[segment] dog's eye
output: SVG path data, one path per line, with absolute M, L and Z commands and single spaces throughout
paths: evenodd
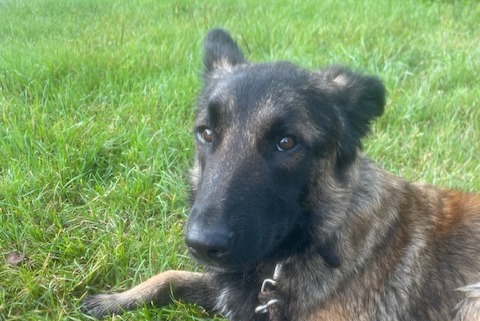
M 287 136 L 282 138 L 277 142 L 276 146 L 279 151 L 286 151 L 290 150 L 296 146 L 296 142 L 294 137 L 292 136 Z
M 211 143 L 212 142 L 214 138 L 214 134 L 212 130 L 208 128 L 204 128 L 199 134 L 201 139 L 206 142 L 209 143 Z

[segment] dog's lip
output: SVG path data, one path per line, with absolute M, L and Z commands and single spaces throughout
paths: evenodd
M 197 252 L 194 248 L 188 247 L 189 252 L 191 257 L 198 263 L 205 266 L 209 267 L 222 269 L 223 265 L 219 262 L 218 261 L 206 260 L 200 257 Z
M 239 266 L 234 264 L 230 264 L 225 261 L 213 260 L 206 260 L 199 257 L 195 255 L 196 250 L 189 248 L 189 251 L 190 255 L 197 263 L 206 267 L 206 269 L 216 272 L 223 273 L 234 273 L 242 271 L 246 270 L 244 266 Z
M 188 246 L 188 249 L 191 255 L 196 259 L 200 261 L 207 262 L 213 261 L 211 262 L 221 261 L 224 257 L 225 255 L 218 256 L 217 258 L 211 260 L 201 255 L 195 248 Z
M 198 258 L 192 255 L 192 256 L 197 263 L 206 267 L 207 269 L 212 270 L 216 272 L 230 272 L 233 270 L 227 267 L 229 266 L 227 266 L 217 262 L 210 261 L 206 261 Z

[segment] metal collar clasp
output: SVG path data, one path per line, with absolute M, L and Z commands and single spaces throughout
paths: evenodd
M 271 306 L 275 305 L 279 303 L 279 299 L 273 298 L 269 298 L 277 285 L 277 281 L 280 275 L 282 267 L 282 264 L 276 264 L 273 276 L 270 280 L 269 278 L 263 280 L 259 296 L 263 298 L 259 302 L 263 304 L 258 306 L 255 308 L 255 314 L 263 314 L 269 312 Z

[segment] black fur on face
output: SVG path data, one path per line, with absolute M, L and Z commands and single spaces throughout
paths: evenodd
M 311 72 L 285 62 L 254 64 L 247 63 L 242 53 L 228 33 L 217 28 L 208 34 L 205 43 L 205 56 L 204 87 L 198 101 L 196 127 L 196 162 L 192 172 L 192 208 L 186 230 L 186 241 L 193 256 L 207 265 L 225 270 L 246 270 L 263 260 L 279 261 L 308 246 L 312 236 L 305 232 L 311 229 L 311 216 L 316 214 L 307 206 L 311 182 L 310 173 L 320 170 L 322 162 L 333 161 L 340 170 L 355 160 L 361 139 L 368 131 L 370 120 L 382 114 L 385 101 L 383 85 L 375 78 L 362 76 L 341 68 L 332 68 L 318 72 Z

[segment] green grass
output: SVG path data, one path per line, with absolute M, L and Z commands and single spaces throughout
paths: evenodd
M 182 229 L 187 213 L 188 171 L 192 154 L 191 126 L 196 93 L 200 85 L 202 39 L 209 28 L 219 25 L 229 29 L 251 60 L 289 60 L 309 68 L 340 64 L 380 76 L 388 88 L 388 104 L 385 116 L 379 120 L 366 144 L 366 153 L 387 169 L 404 177 L 468 191 L 480 191 L 480 53 L 478 27 L 480 4 L 476 1 L 372 1 L 323 1 L 305 0 L 253 2 L 167 0 L 163 1 L 65 0 L 0 0 L 0 258 L 14 250 L 28 256 L 20 266 L 10 266 L 0 260 L 0 320 L 86 320 L 78 310 L 80 298 L 86 293 L 125 289 L 163 270 L 172 268 L 199 269 L 188 257 L 182 238 Z M 198 320 L 205 316 L 199 308 L 177 305 L 160 310 L 146 308 L 114 320 Z

